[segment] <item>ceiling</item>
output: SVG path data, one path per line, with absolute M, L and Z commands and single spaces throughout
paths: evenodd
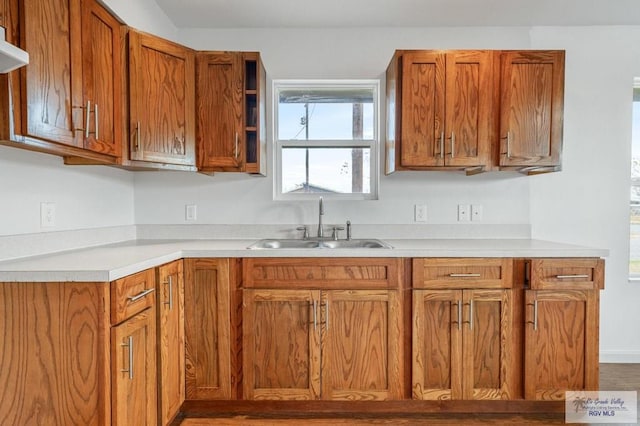
M 316 28 L 360 27 L 499 26 L 566 26 L 599 25 L 640 25 L 640 0 L 155 0 L 178 28 L 295 28 L 299 27 Z

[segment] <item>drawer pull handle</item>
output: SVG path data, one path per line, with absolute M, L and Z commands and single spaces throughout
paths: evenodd
M 589 275 L 585 274 L 577 274 L 573 275 L 556 275 L 556 278 L 559 279 L 584 279 L 589 278 Z
M 457 278 L 472 278 L 476 277 L 476 278 L 481 276 L 481 274 L 477 273 L 452 273 L 448 275 L 450 276 L 448 277 Z
M 134 376 L 133 375 L 133 368 L 134 364 L 133 351 L 133 338 L 132 336 L 128 336 L 127 343 L 121 343 L 121 347 L 127 347 L 128 349 L 128 356 L 129 368 L 127 369 L 122 369 L 121 372 L 127 372 L 130 380 L 133 380 Z
M 156 288 L 149 288 L 151 289 L 147 289 L 134 296 L 132 296 L 128 297 L 129 302 L 135 302 L 156 290 L 154 289 Z

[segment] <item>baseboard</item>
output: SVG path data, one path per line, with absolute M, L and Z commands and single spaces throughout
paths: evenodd
M 640 363 L 640 351 L 600 351 L 600 363 Z

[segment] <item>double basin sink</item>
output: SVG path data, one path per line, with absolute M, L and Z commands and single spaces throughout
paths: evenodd
M 383 241 L 378 239 L 358 239 L 342 240 L 320 239 L 261 239 L 246 248 L 251 249 L 342 249 L 360 249 L 364 248 L 371 249 L 390 249 L 394 247 Z

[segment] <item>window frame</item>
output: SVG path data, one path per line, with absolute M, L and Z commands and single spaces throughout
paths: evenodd
M 628 239 L 629 243 L 628 260 L 628 282 L 640 282 L 640 273 L 632 273 L 630 269 L 632 259 L 631 256 L 632 247 L 631 216 L 631 211 L 632 207 L 631 200 L 631 189 L 635 187 L 640 187 L 640 177 L 633 178 L 633 157 L 634 135 L 632 130 L 630 152 L 631 151 L 631 167 L 629 179 L 630 198 L 629 199 L 629 234 Z M 635 108 L 635 104 L 640 102 L 635 100 L 635 92 L 640 89 L 640 77 L 634 77 L 633 84 L 634 98 L 632 101 L 632 128 L 633 130 L 633 111 Z
M 377 200 L 379 187 L 380 153 L 380 80 L 376 79 L 277 79 L 272 82 L 273 115 L 272 113 L 274 171 L 273 200 L 317 200 L 320 195 L 325 199 L 338 200 Z M 304 89 L 317 89 L 315 88 L 337 89 L 360 88 L 370 88 L 373 92 L 373 138 L 360 140 L 337 140 L 333 139 L 321 140 L 285 140 L 279 139 L 278 121 L 279 117 L 279 95 L 281 90 Z M 282 149 L 291 147 L 302 148 L 370 148 L 370 193 L 282 193 Z

